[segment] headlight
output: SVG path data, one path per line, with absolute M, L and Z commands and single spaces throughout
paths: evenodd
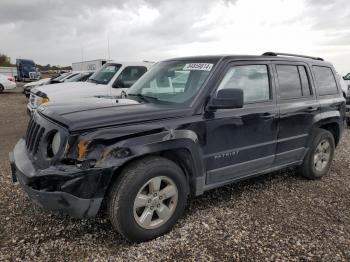
M 49 102 L 49 98 L 47 97 L 38 97 L 37 104 L 37 106 L 41 106 L 39 105 Z
M 47 155 L 50 157 L 54 157 L 59 151 L 61 143 L 61 139 L 60 134 L 59 132 L 55 132 L 54 134 L 49 137 L 48 142 Z
M 52 143 L 51 148 L 52 146 L 52 152 L 55 156 L 57 154 L 60 148 L 61 141 L 60 134 L 59 132 L 55 132 L 57 133 L 53 136 Z

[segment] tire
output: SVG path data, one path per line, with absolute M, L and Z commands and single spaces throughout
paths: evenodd
M 333 135 L 329 131 L 322 129 L 318 128 L 308 152 L 305 157 L 303 164 L 299 168 L 299 173 L 305 177 L 309 179 L 319 179 L 325 175 L 329 173 L 335 150 L 335 141 Z M 330 150 L 326 150 L 327 147 Z
M 4 90 L 4 87 L 0 84 L 0 92 L 1 94 Z
M 183 213 L 185 209 L 189 192 L 189 187 L 184 174 L 181 168 L 173 162 L 165 158 L 159 157 L 146 157 L 130 164 L 124 169 L 109 191 L 107 205 L 109 218 L 114 228 L 123 236 L 131 242 L 141 242 L 150 240 L 169 232 Z M 141 202 L 136 201 L 136 196 L 140 196 Z M 158 181 L 160 190 L 154 190 L 151 188 L 157 188 Z M 168 192 L 168 197 L 164 192 Z

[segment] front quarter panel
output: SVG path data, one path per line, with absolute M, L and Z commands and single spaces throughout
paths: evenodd
M 87 161 L 93 161 L 96 168 L 112 168 L 116 171 L 129 162 L 143 156 L 153 154 L 158 154 L 162 152 L 180 149 L 185 149 L 189 153 L 191 164 L 191 170 L 190 179 L 204 181 L 205 171 L 205 167 L 203 161 L 201 146 L 204 140 L 204 135 L 201 131 L 201 122 L 194 121 L 187 124 L 180 124 L 172 123 L 172 125 L 165 125 L 161 123 L 153 123 L 119 127 L 120 128 L 106 128 L 80 135 L 75 139 L 72 138 L 73 143 L 72 148 L 66 156 L 75 158 L 82 162 Z M 83 147 L 81 152 L 79 154 L 79 147 Z

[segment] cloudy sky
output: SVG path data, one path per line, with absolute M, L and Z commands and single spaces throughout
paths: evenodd
M 108 57 L 108 38 L 110 45 L 110 58 L 118 60 L 159 60 L 171 57 L 204 54 L 260 54 L 266 51 L 275 51 L 306 54 L 320 56 L 334 63 L 340 73 L 350 72 L 350 6 L 347 0 L 196 0 L 189 1 L 181 0 L 108 0 L 101 1 L 91 0 L 33 0 L 29 1 L 13 0 L 1 0 L 0 17 L 0 52 L 9 55 L 13 62 L 16 57 L 31 58 L 41 64 L 54 64 L 67 65 L 77 61 Z

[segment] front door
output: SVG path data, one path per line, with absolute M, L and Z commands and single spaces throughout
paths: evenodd
M 277 125 L 278 113 L 274 93 L 275 85 L 272 79 L 272 69 L 269 62 L 247 62 L 229 64 L 217 90 L 228 88 L 239 88 L 243 90 L 244 94 L 244 107 L 239 109 L 220 109 L 213 112 L 206 112 L 205 119 L 207 132 L 206 144 L 203 148 L 204 158 L 207 171 L 207 176 L 206 185 L 212 185 L 218 183 L 226 182 L 242 178 L 270 168 L 274 161 L 277 137 Z

